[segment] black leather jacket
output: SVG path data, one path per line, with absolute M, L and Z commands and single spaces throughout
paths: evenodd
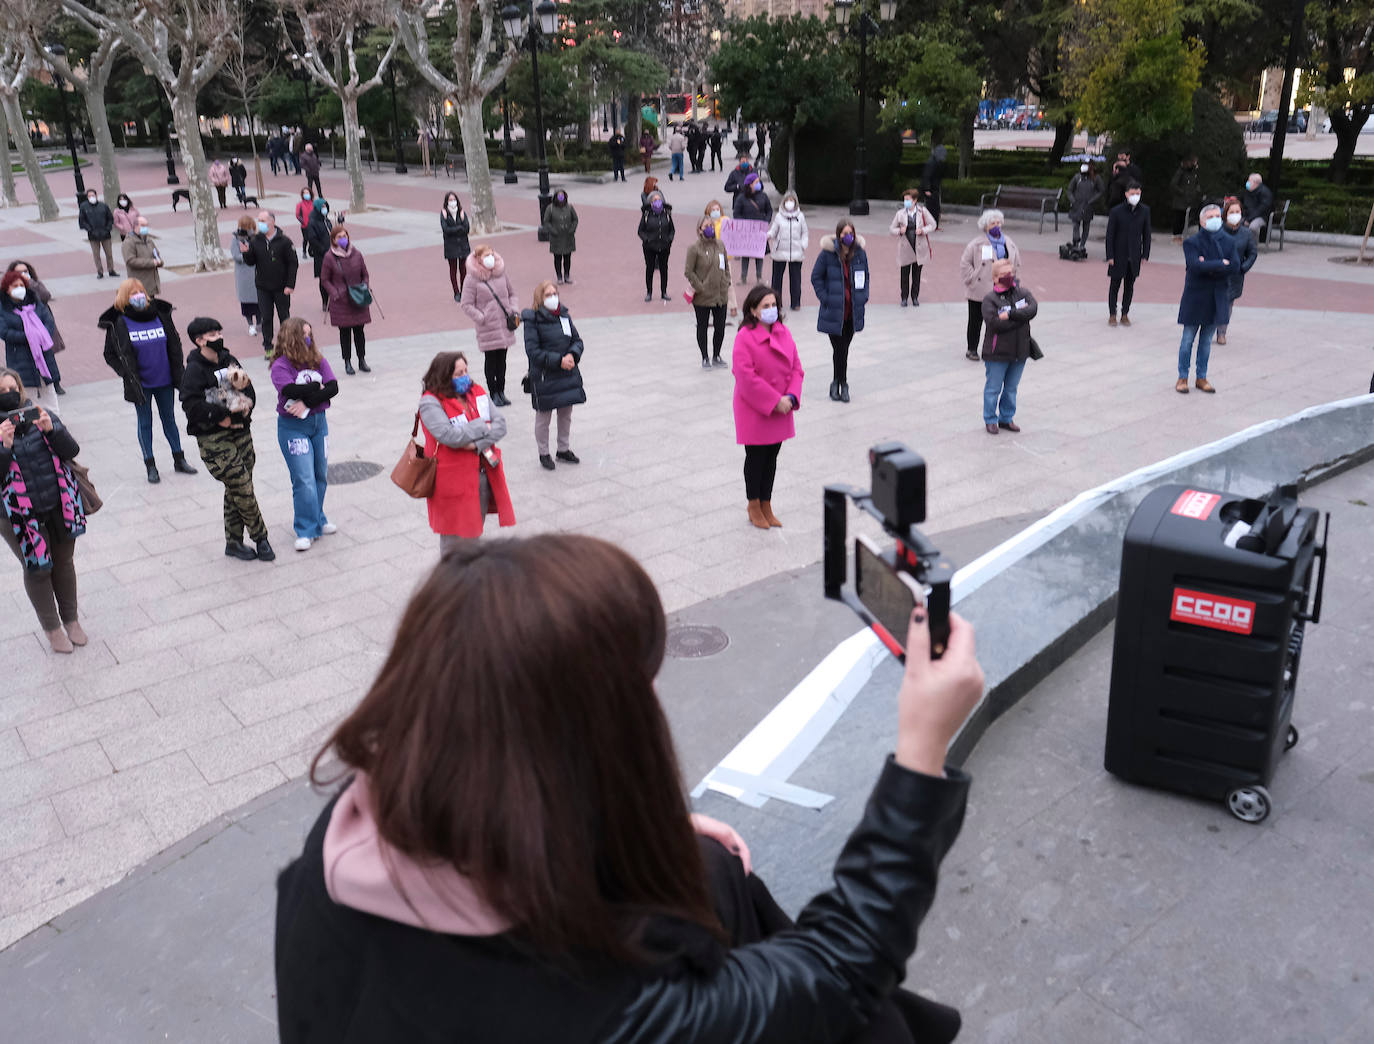
M 500 936 L 484 939 L 444 936 L 378 918 L 331 903 L 325 888 L 320 850 L 329 807 L 315 825 L 302 856 L 279 879 L 276 950 L 279 1024 L 282 1044 L 351 1041 L 443 1041 L 586 1044 L 838 1044 L 862 1028 L 899 983 L 916 944 L 916 929 L 933 901 L 939 864 L 960 832 L 969 779 L 953 769 L 945 780 L 909 772 L 889 760 L 834 868 L 835 885 L 805 906 L 794 928 L 728 951 L 717 945 L 688 947 L 689 955 L 646 969 L 619 968 L 592 961 L 573 970 L 548 965 Z

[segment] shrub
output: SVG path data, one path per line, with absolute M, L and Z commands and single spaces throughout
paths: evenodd
M 797 194 L 807 205 L 847 203 L 852 197 L 858 101 L 840 103 L 827 119 L 801 128 L 797 137 L 796 162 Z M 901 134 L 895 130 L 879 130 L 877 104 L 870 99 L 866 114 L 867 134 L 867 184 L 870 194 L 878 193 L 891 183 L 902 158 Z M 788 131 L 781 129 L 769 143 L 768 170 L 771 183 L 781 190 L 787 186 Z
M 1132 157 L 1142 170 L 1145 201 L 1150 204 L 1155 225 L 1169 225 L 1171 210 L 1170 180 L 1183 157 L 1196 153 L 1201 183 L 1205 200 L 1219 200 L 1226 195 L 1236 194 L 1242 187 L 1253 162 L 1247 158 L 1243 131 L 1231 112 L 1210 92 L 1198 88 L 1193 95 L 1193 122 L 1190 131 L 1160 140 L 1134 143 Z

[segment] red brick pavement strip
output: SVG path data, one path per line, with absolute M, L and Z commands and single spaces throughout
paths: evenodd
M 669 302 L 659 301 L 656 277 L 653 302 L 644 303 L 644 267 L 633 208 L 579 206 L 578 250 L 573 257 L 574 285 L 559 289 L 575 318 L 666 313 L 664 336 L 690 345 L 694 317 L 680 295 L 685 286 L 681 268 L 696 217 L 695 210 L 676 214 L 677 236 L 669 265 Z M 466 191 L 465 183 L 442 178 L 405 183 L 374 181 L 368 188 L 369 204 L 435 213 L 433 236 L 414 248 L 370 255 L 371 282 L 386 318 L 375 313 L 368 340 L 455 330 L 454 348 L 472 347 L 469 319 L 452 300 L 437 224 L 438 205 L 449 188 Z M 110 377 L 101 357 L 102 339 L 94 321 L 112 302 L 116 284 L 90 274 L 90 292 L 63 295 L 54 308 L 70 350 L 61 359 L 65 380 L 73 384 Z M 1374 295 L 1364 283 L 1266 274 L 1261 270 L 1248 275 L 1245 300 L 1302 310 L 1374 313 Z M 1024 279 L 1043 303 L 1099 299 L 1105 301 L 1107 278 L 1105 263 L 1096 259 L 1073 265 L 1034 247 L 1025 249 Z M 256 350 L 239 321 L 232 271 L 189 276 L 164 286 L 182 326 L 196 315 L 214 315 L 231 331 L 230 343 L 246 353 Z M 522 303 L 531 296 L 536 282 L 553 276 L 549 249 L 529 227 L 491 238 L 504 257 Z M 1175 246 L 1162 236 L 1137 283 L 1135 299 L 1144 304 L 1177 302 L 1184 277 Z M 957 302 L 965 297 L 956 266 L 963 241 L 936 239 L 934 260 L 924 269 L 922 299 L 928 302 Z M 170 199 L 164 168 L 138 155 L 121 181 L 136 202 L 164 204 Z M 867 238 L 874 275 L 873 304 L 895 303 L 897 277 L 890 239 L 872 234 Z M 72 250 L 45 256 L 34 263 L 45 278 L 91 273 L 91 262 L 80 233 L 72 228 Z M 292 312 L 316 323 L 324 322 L 310 262 L 303 260 Z M 536 199 L 531 195 L 500 195 L 498 205 L 504 222 L 531 226 L 537 219 Z M 803 307 L 797 324 L 808 328 L 813 322 L 815 299 L 806 281 L 824 229 L 816 228 L 804 270 Z M 184 206 L 176 213 L 152 215 L 154 230 L 167 237 L 189 229 L 191 216 Z M 327 172 L 322 181 L 337 210 L 346 206 L 346 179 L 342 172 Z M 265 201 L 276 209 L 283 228 L 295 237 L 294 196 Z M 266 174 L 269 190 L 298 192 L 300 178 Z M 367 239 L 379 232 L 370 213 L 367 225 L 356 224 L 355 241 L 367 256 Z M 242 209 L 232 205 L 222 212 L 220 228 L 227 239 Z M 6 232 L 31 243 L 45 239 L 26 230 Z M 639 185 L 634 181 L 622 187 L 632 203 L 638 197 Z M 953 343 L 962 340 L 962 324 L 944 331 Z M 0 239 L 8 254 L 23 256 L 6 239 Z M 911 322 L 920 324 L 921 312 L 912 310 Z M 765 258 L 764 277 L 768 279 L 772 262 Z M 579 187 L 567 188 L 575 205 Z M 95 173 L 87 173 L 88 183 L 99 183 Z

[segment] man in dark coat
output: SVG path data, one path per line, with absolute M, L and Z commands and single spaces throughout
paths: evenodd
M 1127 184 L 1125 191 L 1125 201 L 1111 210 L 1108 217 L 1105 245 L 1109 279 L 1109 326 L 1118 326 L 1117 311 L 1118 294 L 1124 284 L 1124 290 L 1121 294 L 1121 326 L 1131 326 L 1128 314 L 1133 297 L 1133 287 L 1143 262 L 1149 260 L 1151 243 L 1150 208 L 1141 202 L 1141 185 L 1134 181 Z
M 1262 181 L 1261 175 L 1257 172 L 1249 175 L 1245 187 L 1239 196 L 1242 206 L 1242 217 L 1258 241 L 1262 240 L 1264 231 L 1274 206 L 1273 192 Z
M 1188 374 L 1192 359 L 1193 341 L 1197 339 L 1196 388 L 1206 393 L 1216 392 L 1206 377 L 1212 340 L 1217 324 L 1228 322 L 1230 307 L 1229 289 L 1231 272 L 1238 264 L 1233 240 L 1223 232 L 1221 210 L 1215 203 L 1203 207 L 1199 217 L 1201 230 L 1183 243 L 1186 273 L 1177 322 L 1184 327 L 1179 352 L 1176 392 L 1188 394 Z
M 1140 167 L 1132 161 L 1130 149 L 1120 148 L 1113 166 L 1111 177 L 1108 187 L 1106 204 L 1109 211 L 1124 201 L 1126 186 L 1129 182 L 1143 183 L 1144 177 Z
M 616 128 L 608 142 L 609 151 L 611 155 L 613 167 L 613 181 L 626 181 L 625 171 L 626 141 L 624 136 L 620 129 Z
M 311 189 L 316 199 L 320 199 L 324 196 L 320 180 L 321 164 L 312 144 L 306 144 L 300 158 L 301 168 L 306 177 L 307 187 Z
M 119 275 L 114 266 L 112 250 L 113 214 L 107 204 L 99 200 L 96 190 L 89 190 L 79 208 L 79 227 L 87 233 L 93 258 L 96 266 L 98 278 L 104 279 L 107 267 L 110 275 L 115 277 Z M 104 266 L 101 257 L 102 248 L 104 253 Z
M 255 269 L 255 285 L 258 295 L 264 354 L 270 360 L 273 352 L 273 313 L 282 321 L 290 316 L 290 296 L 294 291 L 299 263 L 293 243 L 277 228 L 274 213 L 263 209 L 257 215 L 258 233 L 252 239 L 239 242 L 244 262 Z
M 935 145 L 923 168 L 919 187 L 922 193 L 922 201 L 939 224 L 941 205 L 941 188 L 947 156 L 947 151 L 944 145 Z
M 722 151 L 724 139 L 719 126 L 714 126 L 708 139 L 712 163 L 711 170 L 723 169 Z

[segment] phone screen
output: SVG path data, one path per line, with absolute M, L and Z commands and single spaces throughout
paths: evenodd
M 895 571 L 868 540 L 861 536 L 855 541 L 855 589 L 859 600 L 904 650 L 911 614 L 921 599 L 921 591 L 914 579 L 904 573 Z

